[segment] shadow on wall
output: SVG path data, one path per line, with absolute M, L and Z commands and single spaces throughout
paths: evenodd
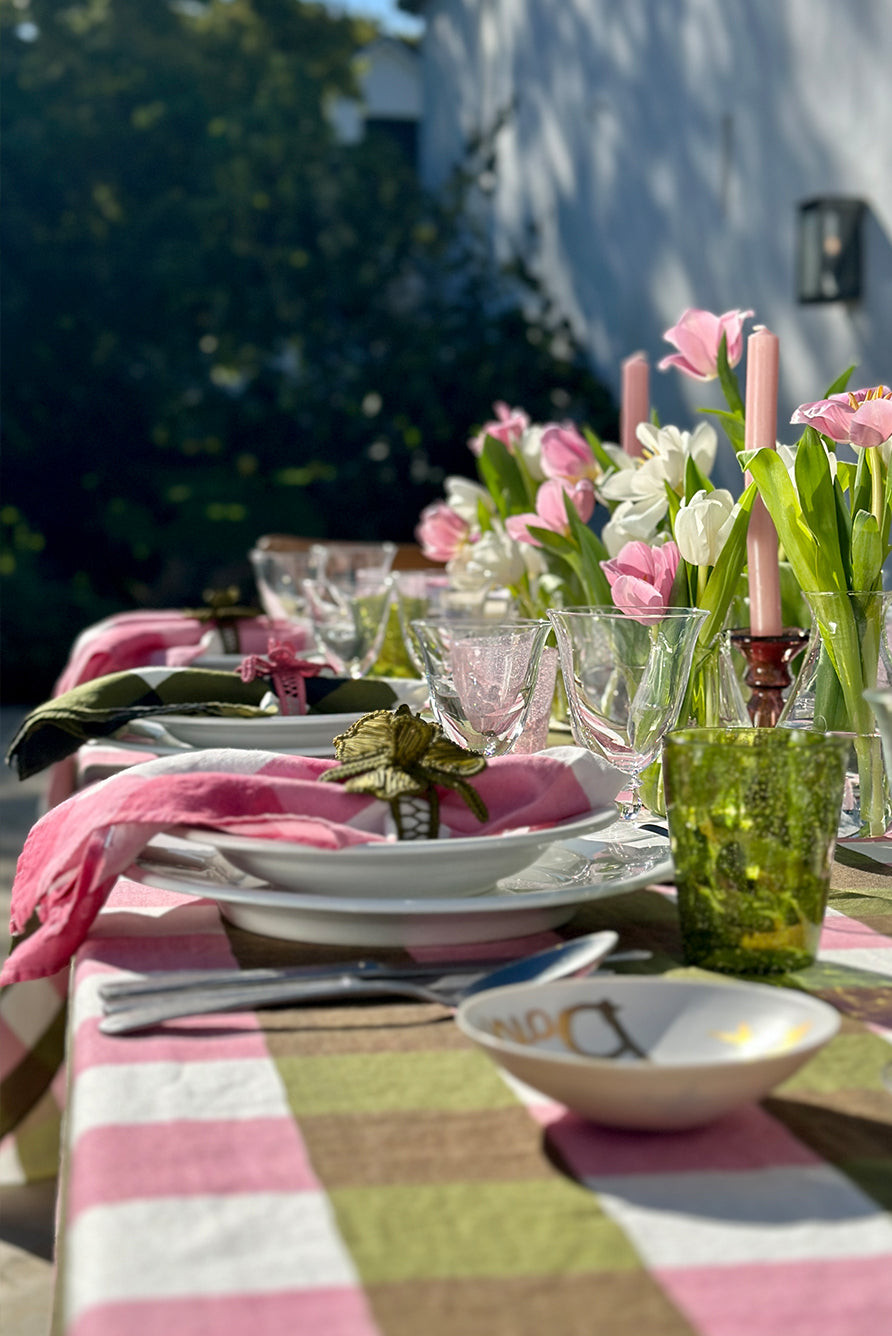
M 889 85 L 834 78 L 834 69 L 859 67 L 859 50 L 881 65 L 891 45 L 877 5 L 865 5 L 842 27 L 827 3 L 715 5 L 712 0 L 682 0 L 663 6 L 593 0 L 556 9 L 540 0 L 503 0 L 481 7 L 443 1 L 427 51 L 437 119 L 449 126 L 492 128 L 501 109 L 510 108 L 496 141 L 489 205 L 496 239 L 526 255 L 578 329 L 582 327 L 595 364 L 617 387 L 620 361 L 640 347 L 655 363 L 670 350 L 661 337 L 685 307 L 755 309 L 754 323 L 767 323 L 781 337 L 780 439 L 797 404 L 820 397 L 828 383 L 854 361 L 858 385 L 880 381 L 892 338 L 892 251 L 879 219 L 889 170 L 883 169 L 881 120 L 892 117 Z M 870 198 L 873 181 L 877 200 L 865 226 L 865 293 L 859 304 L 799 305 L 796 298 L 796 226 L 799 202 L 826 192 Z M 691 429 L 700 407 L 725 407 L 719 387 L 657 372 L 652 378 L 653 401 L 662 421 Z M 430 132 L 435 157 L 449 148 L 449 134 L 435 123 Z M 739 469 L 731 457 L 732 485 L 739 485 Z

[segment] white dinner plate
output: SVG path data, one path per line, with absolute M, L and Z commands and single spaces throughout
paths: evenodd
M 255 838 L 205 828 L 181 831 L 184 837 L 216 848 L 236 868 L 267 883 L 293 892 L 381 899 L 391 897 L 416 899 L 478 894 L 488 891 L 501 879 L 527 868 L 555 840 L 570 839 L 608 826 L 616 821 L 616 808 L 612 802 L 581 817 L 541 829 L 523 829 L 502 834 L 407 841 L 368 842 L 337 849 L 323 849 L 288 840 Z
M 215 900 L 224 918 L 245 931 L 280 940 L 342 946 L 415 947 L 477 944 L 523 937 L 562 926 L 585 904 L 672 879 L 673 871 L 667 838 L 618 823 L 596 835 L 553 844 L 530 868 L 500 881 L 491 893 L 485 896 L 420 899 L 333 897 L 279 890 L 235 871 L 209 847 L 204 868 L 184 872 L 143 861 L 126 875 L 146 885 Z M 161 836 L 146 851 L 147 860 L 155 848 L 171 837 Z M 174 840 L 168 857 L 179 857 Z
M 181 755 L 197 748 L 191 748 L 184 744 L 175 746 L 147 738 L 141 740 L 134 737 L 123 737 L 114 736 L 104 739 L 90 739 L 79 752 L 84 764 L 90 764 L 90 749 L 111 748 L 139 753 L 146 759 L 165 756 Z M 288 755 L 299 753 L 302 757 L 333 759 L 335 755 L 333 743 L 319 747 L 290 747 L 274 746 L 269 743 L 258 749 L 273 752 L 280 752 Z
M 341 714 L 273 715 L 251 717 L 165 714 L 158 719 L 170 734 L 181 742 L 196 748 L 234 747 L 242 749 L 299 750 L 330 747 L 333 738 L 362 716 L 362 712 Z
M 845 838 L 837 840 L 837 847 L 861 854 L 877 862 L 889 865 L 892 861 L 892 839 L 886 837 L 870 839 Z

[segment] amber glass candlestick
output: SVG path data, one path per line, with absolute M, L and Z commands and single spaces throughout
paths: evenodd
M 751 690 L 747 708 L 754 727 L 774 727 L 784 706 L 783 692 L 791 683 L 790 662 L 807 644 L 810 632 L 797 628 L 784 628 L 779 635 L 753 635 L 748 629 L 736 629 L 731 632 L 731 642 L 745 657 L 748 666 L 743 680 Z

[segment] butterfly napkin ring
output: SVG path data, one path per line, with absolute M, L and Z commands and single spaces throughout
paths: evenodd
M 282 715 L 303 715 L 307 714 L 306 679 L 317 676 L 326 668 L 324 664 L 298 658 L 292 646 L 269 640 L 267 658 L 257 655 L 251 655 L 242 660 L 238 670 L 243 681 L 249 682 L 258 677 L 269 677 L 278 700 Z
M 320 781 L 343 783 L 347 792 L 370 794 L 390 804 L 399 839 L 436 838 L 439 831 L 439 805 L 438 786 L 456 791 L 481 823 L 489 817 L 485 803 L 467 779 L 481 772 L 488 764 L 481 754 L 463 749 L 448 739 L 437 724 L 424 721 L 403 704 L 396 711 L 380 710 L 366 714 L 334 738 L 335 755 L 342 764 L 321 774 Z

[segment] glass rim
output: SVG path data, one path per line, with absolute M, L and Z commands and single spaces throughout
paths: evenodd
M 446 629 L 452 632 L 457 630 L 470 629 L 476 631 L 497 631 L 503 634 L 512 630 L 523 631 L 543 627 L 551 631 L 551 623 L 544 619 L 527 618 L 505 622 L 491 618 L 467 616 L 449 616 L 437 618 L 412 618 L 408 624 L 412 627 L 419 626 L 425 628 Z
M 823 731 L 800 728 L 789 728 L 781 726 L 756 727 L 742 726 L 692 727 L 668 731 L 663 740 L 664 747 L 683 748 L 699 745 L 704 748 L 718 748 L 732 746 L 800 747 L 805 748 L 830 744 L 838 749 L 851 746 L 852 735 L 836 731 Z
M 308 549 L 321 548 L 327 551 L 337 549 L 351 551 L 368 551 L 377 549 L 396 552 L 397 544 L 391 540 L 349 540 L 327 539 L 312 539 L 309 543 Z
M 673 606 L 661 610 L 643 608 L 634 612 L 628 611 L 611 604 L 612 605 L 581 605 L 555 609 L 548 609 L 546 614 L 549 619 L 567 616 L 580 617 L 594 612 L 601 616 L 609 615 L 642 622 L 648 620 L 659 621 L 669 617 L 689 616 L 698 615 L 704 617 L 708 616 L 708 610 L 697 607 Z

